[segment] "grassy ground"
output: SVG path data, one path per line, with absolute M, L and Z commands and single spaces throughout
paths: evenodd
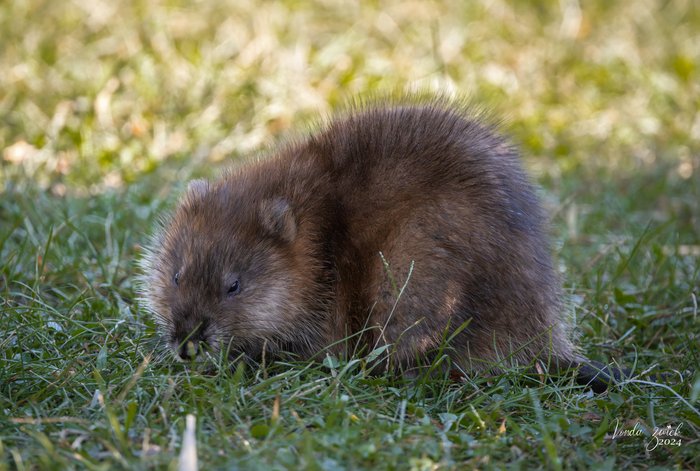
M 700 364 L 698 301 L 700 245 L 700 10 L 693 1 L 581 2 L 456 2 L 362 2 L 362 6 L 332 0 L 268 2 L 147 0 L 76 2 L 25 0 L 0 4 L 0 469 L 176 467 L 186 413 L 196 414 L 199 457 L 203 469 L 395 469 L 532 468 L 700 468 L 700 373 L 685 371 Z M 569 379 L 543 385 L 519 372 L 456 383 L 433 378 L 417 385 L 364 374 L 362 361 L 325 366 L 276 364 L 257 371 L 241 368 L 204 376 L 157 353 L 154 326 L 134 301 L 135 264 L 149 229 L 191 176 L 212 176 L 233 157 L 261 150 L 355 96 L 413 89 L 467 92 L 505 119 L 505 128 L 519 145 L 551 211 L 560 269 L 566 280 L 583 348 L 591 358 L 671 374 L 666 386 L 627 382 L 598 397 L 572 385 Z M 679 429 L 678 446 L 655 443 L 651 430 L 669 425 Z M 616 430 L 642 430 L 642 436 L 612 438 Z

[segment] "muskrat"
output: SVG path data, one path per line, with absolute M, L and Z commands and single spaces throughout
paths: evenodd
M 239 166 L 216 181 L 195 180 L 146 253 L 144 299 L 179 357 L 187 359 L 206 349 L 251 359 L 272 358 L 286 351 L 302 358 L 316 358 L 320 352 L 343 353 L 391 345 L 382 367 L 407 371 L 429 361 L 447 339 L 450 362 L 469 372 L 502 370 L 506 365 L 555 365 L 555 370 L 580 366 L 578 380 L 602 391 L 616 370 L 592 364 L 578 352 L 571 338 L 571 324 L 564 307 L 561 283 L 553 265 L 547 233 L 547 219 L 516 151 L 487 121 L 467 108 L 441 99 L 418 103 L 380 104 L 357 109 L 327 124 L 319 133 L 289 144 L 271 156 Z

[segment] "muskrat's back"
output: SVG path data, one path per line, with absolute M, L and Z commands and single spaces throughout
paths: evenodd
M 258 358 L 265 349 L 271 356 L 284 351 L 311 358 L 327 347 L 333 352 L 391 344 L 391 360 L 384 365 L 408 368 L 429 360 L 443 341 L 467 324 L 452 340 L 449 351 L 453 360 L 468 370 L 493 370 L 513 362 L 528 364 L 539 359 L 569 364 L 579 362 L 568 334 L 569 327 L 562 310 L 560 285 L 552 265 L 543 212 L 514 149 L 489 126 L 460 110 L 431 103 L 418 105 L 380 106 L 352 113 L 328 125 L 323 131 L 262 160 L 242 166 L 213 183 L 195 181 L 156 240 L 146 260 L 146 298 L 171 343 L 183 357 L 192 356 L 204 346 Z

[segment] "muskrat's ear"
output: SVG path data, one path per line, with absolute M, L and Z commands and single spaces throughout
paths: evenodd
M 189 181 L 186 193 L 189 198 L 200 198 L 206 194 L 209 190 L 209 182 L 204 179 L 197 179 Z
M 263 201 L 260 207 L 260 214 L 262 225 L 270 234 L 287 242 L 291 242 L 295 239 L 297 231 L 297 224 L 292 210 L 289 204 L 285 199 L 279 198 Z

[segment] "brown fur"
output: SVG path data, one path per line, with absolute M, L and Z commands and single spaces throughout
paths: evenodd
M 449 351 L 453 361 L 470 371 L 494 370 L 512 362 L 526 365 L 538 360 L 576 365 L 580 360 L 569 337 L 569 325 L 562 308 L 560 283 L 552 265 L 546 230 L 546 218 L 515 150 L 489 126 L 440 100 L 430 103 L 371 107 L 330 123 L 323 131 L 268 158 L 238 168 L 214 183 L 195 181 L 158 238 L 146 261 L 146 298 L 175 348 L 189 339 L 259 359 L 265 347 L 271 355 L 284 350 L 308 359 L 330 345 L 333 353 L 392 344 L 390 366 L 411 367 L 429 358 L 436 348 L 458 328 L 469 324 L 452 339 Z M 241 292 L 227 295 L 238 278 Z

